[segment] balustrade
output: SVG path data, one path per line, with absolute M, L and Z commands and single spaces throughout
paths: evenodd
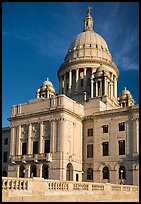
M 14 190 L 28 190 L 28 180 L 26 180 L 15 178 L 6 178 L 2 179 L 2 190 L 7 190 L 5 191 Z
M 87 191 L 100 191 L 105 192 L 109 191 L 109 192 L 113 191 L 118 193 L 119 192 L 121 193 L 126 191 L 127 192 L 137 192 L 139 191 L 139 187 L 137 186 L 113 184 L 107 184 L 84 182 L 65 181 L 53 180 L 44 180 L 42 177 L 40 181 L 40 182 L 43 181 L 43 187 L 45 184 L 45 189 L 48 191 L 82 191 L 80 190 Z M 30 185 L 33 181 L 36 182 L 33 177 L 33 179 L 17 178 L 3 177 L 2 180 L 2 190 L 5 191 L 28 190 L 32 191 L 33 186 L 31 185 Z M 30 188 L 32 189 L 29 189 Z

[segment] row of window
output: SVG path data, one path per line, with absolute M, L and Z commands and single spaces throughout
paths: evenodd
M 119 155 L 125 155 L 125 140 L 120 140 L 118 141 L 119 147 Z M 109 142 L 103 142 L 102 145 L 103 156 L 108 156 L 109 154 Z M 87 147 L 87 158 L 93 158 L 93 144 L 88 144 Z
M 50 140 L 44 140 L 44 151 L 45 153 L 49 153 L 50 151 Z M 38 154 L 39 152 L 39 142 L 37 141 L 33 141 L 33 154 Z M 27 144 L 28 143 L 24 142 L 22 144 L 22 155 L 26 155 L 27 153 Z
M 126 170 L 124 166 L 120 166 L 119 171 L 119 179 L 126 179 Z M 109 168 L 106 166 L 105 166 L 102 171 L 103 179 L 109 179 Z M 93 180 L 93 169 L 91 168 L 90 167 L 87 171 L 87 180 Z
M 39 152 L 39 146 L 38 141 L 33 141 L 33 154 L 38 154 Z M 45 153 L 49 153 L 50 151 L 50 140 L 45 140 L 44 147 L 44 151 Z M 28 143 L 24 142 L 22 144 L 22 155 L 26 155 L 27 153 L 27 144 Z M 9 152 L 5 151 L 3 153 L 3 162 L 6 163 L 7 163 L 8 159 L 8 153 Z
M 125 131 L 125 122 L 120 123 L 118 125 L 119 127 L 119 131 Z M 87 136 L 93 136 L 93 128 L 91 128 L 87 130 Z M 108 133 L 108 125 L 103 125 L 102 127 L 103 129 L 103 133 Z

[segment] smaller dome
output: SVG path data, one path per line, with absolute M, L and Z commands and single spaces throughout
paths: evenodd
M 129 92 L 126 88 L 126 86 L 122 92 L 121 92 L 119 97 L 121 101 L 122 100 L 132 98 L 132 96 L 130 92 L 130 90 Z
M 43 83 L 41 87 L 38 89 L 37 90 L 36 95 L 37 93 L 37 98 L 48 98 L 52 96 L 55 96 L 56 94 L 56 93 L 55 89 L 53 85 L 49 80 L 48 77 Z
M 48 78 L 43 82 L 43 83 L 41 87 L 40 88 L 41 91 L 49 90 L 50 92 L 55 93 L 56 92 L 54 87 L 52 83 L 50 82 Z

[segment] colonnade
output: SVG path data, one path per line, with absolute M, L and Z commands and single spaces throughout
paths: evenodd
M 19 127 L 11 127 L 11 133 L 10 154 L 11 156 L 18 155 L 22 155 L 22 141 L 26 140 L 26 138 L 25 134 L 23 138 L 21 130 L 22 129 L 22 125 L 17 126 Z M 33 140 L 34 142 L 32 130 L 34 124 L 30 123 L 26 125 L 28 126 L 27 144 L 27 154 L 32 154 L 33 150 L 32 145 Z M 43 133 L 44 135 L 44 126 L 43 122 L 40 122 L 39 125 L 39 130 L 40 128 L 39 135 L 39 154 L 45 153 L 44 152 L 44 141 L 45 139 Z M 51 139 L 50 147 L 50 151 L 53 151 L 53 144 L 52 144 L 54 140 L 53 135 L 53 122 L 54 124 L 53 120 L 50 125 L 51 125 L 50 132 L 50 141 Z
M 46 138 L 46 133 L 44 133 L 44 122 L 47 122 L 45 121 L 41 121 L 39 124 L 39 134 L 40 135 L 36 136 L 36 140 L 34 140 L 33 129 L 33 125 L 36 123 L 32 123 L 26 124 L 27 128 L 28 128 L 27 135 L 22 136 L 22 125 L 20 125 L 16 127 L 11 127 L 11 131 L 10 156 L 21 155 L 22 155 L 22 142 L 26 141 L 27 143 L 27 154 L 29 155 L 33 154 L 33 141 L 39 141 L 39 143 L 38 147 L 39 147 L 38 153 L 40 154 L 45 153 L 44 146 L 44 141 L 47 140 L 45 139 L 50 140 L 50 152 L 54 152 L 63 150 L 64 148 L 64 143 L 60 142 L 63 141 L 63 137 L 64 123 L 65 122 L 64 120 L 56 119 L 55 120 L 49 121 L 50 130 L 49 135 L 49 139 L 47 136 Z M 38 140 L 37 138 L 38 136 Z
M 112 74 L 109 78 L 107 75 L 107 72 L 98 77 L 96 77 L 95 73 L 96 73 L 94 68 L 78 68 L 76 69 L 72 69 L 67 72 L 66 72 L 60 76 L 59 80 L 60 82 L 60 94 L 64 94 L 69 95 L 69 94 L 73 95 L 75 93 L 88 92 L 89 90 L 90 98 L 92 98 L 98 96 L 106 95 L 110 97 L 108 98 L 117 98 L 117 79 L 116 75 Z M 88 85 L 88 81 L 89 79 L 90 83 Z M 81 85 L 81 80 L 83 81 Z

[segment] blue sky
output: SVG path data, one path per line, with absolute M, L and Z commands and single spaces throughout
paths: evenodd
M 93 6 L 91 14 L 94 20 L 94 30 L 106 40 L 114 61 L 118 66 L 120 73 L 118 81 L 118 96 L 125 86 L 131 93 L 136 103 L 139 103 L 139 3 L 135 2 L 55 2 L 3 2 L 2 5 L 2 126 L 5 127 L 11 125 L 7 119 L 11 114 L 11 106 L 14 104 L 24 103 L 28 100 L 36 98 L 36 91 L 48 77 L 55 87 L 58 93 L 58 83 L 57 72 L 61 64 L 63 63 L 65 55 L 74 37 L 83 30 L 83 22 L 84 18 L 87 14 L 87 8 L 89 5 Z

